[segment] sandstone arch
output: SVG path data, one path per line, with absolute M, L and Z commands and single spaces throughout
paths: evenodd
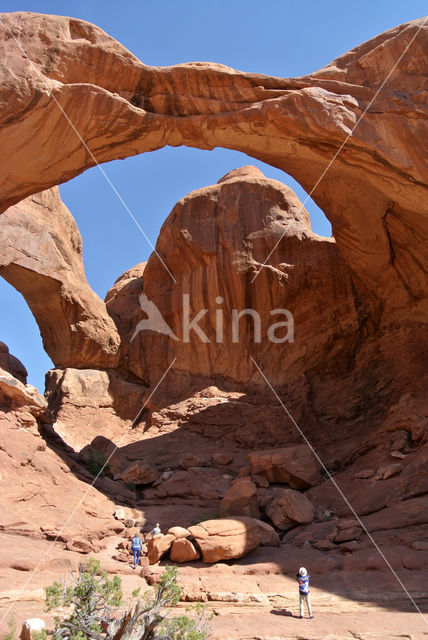
M 426 82 L 424 49 L 428 29 L 421 19 L 399 26 L 362 44 L 311 75 L 296 79 L 278 78 L 242 73 L 218 64 L 194 63 L 164 68 L 148 67 L 97 27 L 83 21 L 63 17 L 21 13 L 3 14 L 0 24 L 0 40 L 2 65 L 0 143 L 4 156 L 15 159 L 1 168 L 2 210 L 30 194 L 67 180 L 94 164 L 94 156 L 102 162 L 164 147 L 184 145 L 208 149 L 218 146 L 239 150 L 280 168 L 294 177 L 310 192 L 341 144 L 353 130 L 352 136 L 311 196 L 330 219 L 340 252 L 354 274 L 362 296 L 370 295 L 387 324 L 400 319 L 421 319 L 424 301 L 423 243 L 427 172 L 423 162 L 423 135 L 426 130 Z M 59 108 L 58 103 L 89 147 L 89 154 Z M 377 96 L 377 90 L 399 58 L 400 63 Z M 367 108 L 367 113 L 354 132 L 353 127 Z M 11 35 L 20 41 L 22 50 Z M 408 44 L 408 52 L 400 59 Z

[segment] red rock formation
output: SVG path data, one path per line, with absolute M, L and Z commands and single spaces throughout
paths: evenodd
M 188 528 L 201 551 L 204 562 L 216 562 L 241 557 L 259 545 L 261 541 L 261 534 L 256 520 L 248 517 L 237 517 L 231 518 L 223 518 L 216 520 L 208 520 L 196 525 Z
M 82 256 L 82 243 L 79 231 L 72 215 L 61 201 L 58 189 L 54 188 L 21 201 L 0 216 L 0 232 L 2 239 L 0 246 L 0 275 L 22 293 L 34 315 L 40 329 L 45 349 L 57 367 L 114 367 L 117 362 L 119 339 L 115 326 L 102 301 L 91 289 L 85 277 Z
M 21 382 L 26 385 L 28 373 L 24 365 L 14 356 L 10 354 L 9 349 L 5 343 L 0 342 L 0 367 L 4 370 L 10 373 Z
M 387 551 L 395 569 L 409 571 L 422 566 L 428 514 L 425 475 L 427 444 L 422 345 L 426 300 L 422 244 L 427 177 L 422 155 L 425 27 L 418 20 L 380 35 L 306 78 L 282 79 L 246 74 L 215 64 L 191 64 L 163 69 L 147 67 L 99 29 L 75 19 L 17 13 L 3 17 L 13 34 L 18 36 L 29 58 L 23 55 L 4 23 L 0 22 L 0 63 L 5 74 L 0 88 L 2 153 L 16 161 L 0 167 L 3 200 L 0 224 L 5 242 L 0 250 L 2 274 L 24 294 L 38 320 L 46 347 L 57 367 L 48 377 L 48 401 L 57 432 L 77 450 L 90 442 L 112 452 L 111 442 L 92 442 L 100 432 L 122 445 L 115 458 L 118 472 L 153 462 L 160 475 L 152 488 L 140 490 L 139 510 L 124 519 L 128 527 L 159 519 L 165 531 L 172 524 L 186 525 L 208 505 L 213 517 L 250 449 L 272 449 L 241 475 L 243 485 L 257 484 L 257 506 L 268 512 L 275 492 L 268 481 L 288 482 L 306 490 L 306 498 L 285 488 L 271 508 L 287 524 L 310 522 L 316 510 L 316 520 L 286 533 L 283 547 L 265 552 L 256 571 L 295 571 L 295 565 L 311 563 L 311 572 L 383 570 L 388 566 L 368 548 L 371 542 L 330 479 L 320 483 L 317 467 L 306 477 L 310 460 L 299 459 L 292 470 L 272 450 L 296 444 L 300 436 L 252 364 L 252 355 L 279 391 L 294 419 L 310 439 L 354 508 Z M 54 191 L 19 199 L 68 179 L 95 163 L 56 104 L 56 98 L 100 162 L 169 145 L 235 148 L 288 171 L 310 192 L 332 222 L 335 239 L 320 238 L 311 232 L 307 214 L 291 190 L 248 167 L 229 173 L 216 185 L 195 191 L 177 204 L 161 231 L 156 248 L 177 280 L 174 284 L 155 255 L 119 278 L 102 304 L 84 279 L 79 232 Z M 24 371 L 1 350 L 0 427 L 4 431 L 2 513 L 0 528 L 19 535 L 19 549 L 25 536 L 53 538 L 59 532 L 67 553 L 100 551 L 101 541 L 125 527 L 111 518 L 118 500 L 134 504 L 138 495 L 106 477 L 84 499 L 76 524 L 62 537 L 61 526 L 93 477 L 80 465 L 90 447 L 79 458 L 50 436 L 40 437 L 46 402 L 24 385 Z M 215 519 L 190 528 L 208 562 L 240 556 L 260 544 L 279 544 L 278 536 L 264 524 L 238 517 L 229 524 Z M 271 341 L 254 342 L 253 323 L 242 321 L 242 339 L 235 344 L 230 334 L 216 344 L 217 312 L 251 307 L 260 314 L 264 333 L 271 325 L 270 309 L 287 308 L 294 314 L 296 342 L 273 345 Z M 212 342 L 175 340 L 172 334 L 136 330 L 145 319 L 140 301 L 154 302 L 175 336 L 182 338 L 183 295 L 187 292 L 193 317 L 200 309 L 209 308 L 200 325 Z M 178 358 L 164 388 L 150 399 L 143 428 L 131 433 L 125 430 L 155 385 L 173 358 Z M 223 593 L 208 575 L 203 586 L 206 598 L 237 597 Z M 381 84 L 408 44 L 409 48 L 385 85 Z M 345 145 L 321 181 L 317 181 L 346 139 Z M 167 547 L 177 539 L 169 532 Z
M 249 477 L 238 477 L 233 483 L 221 502 L 219 513 L 223 516 L 233 516 L 235 515 L 252 517 L 258 519 L 260 515 L 257 499 L 257 490 L 256 486 Z
M 172 562 L 189 562 L 200 558 L 200 554 L 193 543 L 189 540 L 185 538 L 176 538 L 172 543 L 170 554 L 170 558 Z
M 292 489 L 277 489 L 274 500 L 267 506 L 266 513 L 279 530 L 285 530 L 297 525 L 295 524 L 310 524 L 314 518 L 315 510 L 312 504 L 306 496 Z
M 34 428 L 37 423 L 37 418 L 41 418 L 46 419 L 47 402 L 45 398 L 39 394 L 36 388 L 26 383 L 27 372 L 20 360 L 11 354 L 6 344 L 0 341 L 0 417 L 2 412 L 11 413 L 12 423 L 17 423 L 28 428 Z
M 304 489 L 317 484 L 320 479 L 320 465 L 307 445 L 305 444 L 281 449 L 272 449 L 264 451 L 257 451 L 251 452 L 248 456 L 254 477 L 260 476 L 264 476 L 271 482 L 284 482 L 294 489 Z
M 5 164 L 0 177 L 4 209 L 26 196 L 66 180 L 99 162 L 171 145 L 184 145 L 208 149 L 218 146 L 237 149 L 291 173 L 313 197 L 331 221 L 340 252 L 356 276 L 359 292 L 369 296 L 387 325 L 400 318 L 420 318 L 423 312 L 424 280 L 422 257 L 427 172 L 423 160 L 424 95 L 426 59 L 424 52 L 428 28 L 421 19 L 401 25 L 362 44 L 312 75 L 295 79 L 282 79 L 242 73 L 221 65 L 206 63 L 192 63 L 165 68 L 147 67 L 97 27 L 76 19 L 25 13 L 4 14 L 0 29 L 4 80 L 0 95 L 3 125 L 0 131 L 0 143 L 5 157 L 15 157 L 17 162 Z M 91 140 L 91 153 L 86 152 L 69 119 L 83 140 Z
M 132 373 L 142 378 L 157 381 L 175 356 L 174 371 L 194 379 L 218 377 L 238 382 L 262 382 L 254 369 L 252 356 L 261 364 L 272 383 L 279 384 L 293 380 L 322 361 L 325 365 L 349 347 L 346 342 L 359 331 L 357 310 L 350 272 L 341 257 L 333 239 L 322 238 L 310 231 L 309 216 L 292 190 L 277 181 L 268 179 L 255 167 L 244 167 L 225 176 L 215 185 L 195 191 L 178 202 L 162 227 L 156 247 L 142 273 L 143 264 L 120 278 L 106 297 L 108 311 L 116 321 L 122 340 L 121 358 Z M 154 304 L 178 340 L 164 333 L 138 329 L 146 316 L 138 301 Z M 233 322 L 233 314 L 243 313 L 246 309 L 254 310 L 260 319 L 260 329 L 247 314 Z M 199 333 L 191 329 L 186 332 L 186 317 L 191 321 L 200 311 Z M 265 257 L 274 249 L 268 265 L 251 283 Z M 176 279 L 176 284 L 168 276 L 157 254 L 164 260 Z M 275 329 L 276 323 L 289 321 L 289 325 Z M 181 382 L 166 382 L 177 390 Z M 294 317 L 290 320 L 283 309 L 288 310 Z M 283 233 L 279 247 L 274 246 Z
M 77 451 L 91 442 L 95 436 L 100 434 L 123 443 L 128 430 L 128 438 L 133 437 L 129 432 L 129 427 L 142 406 L 146 388 L 142 385 L 124 378 L 119 372 L 111 370 L 65 368 L 49 370 L 46 377 L 46 397 L 48 398 L 50 414 L 55 423 L 56 432 L 71 446 Z

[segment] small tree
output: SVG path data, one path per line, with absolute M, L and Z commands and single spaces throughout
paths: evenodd
M 86 564 L 81 564 L 74 585 L 61 585 L 58 581 L 46 589 L 46 603 L 49 610 L 62 606 L 71 607 L 71 616 L 64 620 L 55 619 L 55 640 L 203 640 L 207 639 L 209 618 L 202 604 L 187 609 L 194 615 L 170 616 L 168 609 L 177 605 L 182 591 L 177 583 L 177 567 L 167 567 L 155 589 L 155 594 L 147 591 L 138 599 L 138 590 L 132 594 L 137 600 L 136 604 L 127 609 L 120 617 L 114 615 L 114 610 L 122 604 L 121 580 L 116 575 L 111 581 L 105 572 L 101 572 L 99 562 L 91 558 Z
M 109 623 L 112 618 L 112 608 L 120 606 L 122 602 L 121 580 L 116 575 L 112 580 L 108 579 L 107 573 L 101 571 L 99 561 L 91 557 L 86 564 L 80 563 L 74 585 L 63 585 L 56 581 L 50 586 L 46 588 L 46 602 L 48 610 L 61 606 L 72 607 L 71 616 L 65 620 L 55 619 L 55 636 L 56 640 L 64 638 L 71 640 L 82 640 L 86 638 L 102 638 L 102 623 Z

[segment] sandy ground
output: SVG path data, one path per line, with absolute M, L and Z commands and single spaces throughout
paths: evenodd
M 426 581 L 422 572 L 408 571 L 399 576 L 414 595 L 423 614 L 418 613 L 404 592 L 392 576 L 378 571 L 332 574 L 314 576 L 311 591 L 314 619 L 298 619 L 298 599 L 296 585 L 292 576 L 258 573 L 257 562 L 251 564 L 251 574 L 247 573 L 249 567 L 242 563 L 208 566 L 179 566 L 180 581 L 186 591 L 197 583 L 209 594 L 208 608 L 216 613 L 211 624 L 212 640 L 298 640 L 390 640 L 401 638 L 409 640 L 428 640 L 428 594 Z M 57 579 L 64 579 L 77 564 L 88 556 L 66 551 L 57 543 L 52 545 L 46 541 L 22 538 L 20 550 L 12 547 L 15 537 L 0 533 L 0 636 L 7 632 L 7 622 L 14 614 L 19 632 L 22 621 L 30 617 L 42 617 L 52 628 L 52 617 L 44 611 L 44 587 Z M 138 586 L 145 590 L 147 584 L 131 566 L 113 561 L 111 555 L 117 540 L 113 539 L 99 555 L 103 567 L 121 576 L 125 596 Z

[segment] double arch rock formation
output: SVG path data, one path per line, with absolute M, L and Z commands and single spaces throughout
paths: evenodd
M 1 528 L 17 533 L 19 550 L 25 535 L 54 539 L 68 522 L 69 504 L 77 503 L 82 493 L 83 462 L 94 453 L 109 456 L 116 442 L 121 445 L 110 463 L 110 478 L 99 479 L 66 539 L 67 549 L 98 549 L 88 532 L 96 531 L 100 541 L 125 527 L 112 519 L 112 501 L 136 503 L 176 522 L 177 508 L 185 525 L 195 504 L 216 507 L 238 473 L 264 513 L 281 501 L 264 477 L 246 465 L 248 451 L 269 449 L 268 457 L 300 441 L 297 422 L 349 500 L 347 505 L 327 477 L 306 491 L 321 520 L 289 531 L 283 553 L 294 563 L 297 546 L 316 572 L 373 570 L 373 556 L 360 527 L 350 518 L 350 503 L 394 560 L 394 568 L 420 569 L 428 520 L 426 476 L 427 444 L 423 342 L 426 336 L 426 287 L 424 264 L 428 176 L 423 147 L 426 137 L 426 68 L 427 28 L 421 19 L 399 26 L 361 45 L 309 76 L 291 79 L 249 74 L 213 63 L 193 63 L 164 68 L 148 67 L 96 26 L 71 18 L 14 12 L 0 16 L 0 147 L 4 161 L 0 167 L 0 274 L 24 295 L 39 325 L 45 348 L 56 366 L 47 376 L 46 400 L 24 386 L 25 370 L 4 352 L 0 399 L 0 426 L 5 434 L 9 490 L 4 489 Z M 249 166 L 230 172 L 215 184 L 194 191 L 177 202 L 160 231 L 156 250 L 177 280 L 174 284 L 155 253 L 117 278 L 103 302 L 94 294 L 85 278 L 79 229 L 59 197 L 58 186 L 95 164 L 161 148 L 165 145 L 236 149 L 285 171 L 297 179 L 331 220 L 334 238 L 323 238 L 312 232 L 307 212 L 291 189 Z M 243 339 L 235 344 L 228 334 L 222 344 L 214 342 L 218 307 L 225 313 L 248 306 L 259 313 L 265 330 L 271 308 L 289 308 L 295 317 L 295 343 L 254 343 L 251 322 L 243 322 Z M 146 295 L 178 336 L 184 293 L 190 295 L 192 317 L 204 306 L 209 309 L 201 325 L 212 342 L 174 340 L 164 333 L 137 331 L 144 316 L 139 303 Z M 162 483 L 133 492 L 117 481 L 131 469 L 137 481 L 155 464 Z M 252 356 L 266 374 L 296 422 L 292 423 L 257 371 Z M 149 403 L 136 429 L 127 429 L 147 399 Z M 55 434 L 39 426 L 54 423 Z M 65 450 L 57 435 L 73 448 Z M 161 378 L 175 357 L 174 368 Z
M 158 304 L 174 326 L 174 302 L 184 290 L 184 278 L 177 292 L 169 291 L 168 275 L 155 257 L 123 275 L 108 294 L 107 306 L 93 294 L 84 277 L 79 234 L 71 222 L 63 236 L 57 231 L 69 217 L 54 188 L 95 164 L 169 146 L 235 149 L 284 170 L 298 180 L 331 221 L 334 239 L 321 239 L 312 234 L 304 211 L 289 192 L 284 207 L 278 206 L 282 187 L 249 169 L 235 172 L 215 186 L 196 192 L 177 205 L 161 232 L 156 248 L 167 265 L 197 266 L 213 284 L 224 265 L 208 264 L 221 233 L 225 247 L 233 236 L 228 265 L 241 261 L 242 271 L 235 283 L 245 302 L 250 279 L 262 268 L 253 286 L 255 304 L 262 310 L 267 300 L 286 304 L 290 289 L 303 310 L 300 327 L 311 314 L 319 324 L 327 318 L 328 332 L 307 328 L 290 357 L 274 359 L 266 348 L 257 354 L 279 386 L 305 376 L 309 387 L 304 393 L 319 413 L 365 417 L 369 409 L 376 410 L 378 389 L 389 399 L 395 390 L 401 393 L 422 370 L 418 347 L 427 310 L 424 264 L 427 188 L 427 172 L 423 150 L 426 127 L 426 61 L 427 27 L 421 19 L 397 27 L 351 50 L 320 70 L 300 78 L 278 78 L 241 72 L 215 63 L 192 63 L 162 68 L 147 66 L 95 25 L 71 18 L 18 12 L 1 15 L 0 147 L 4 157 L 14 159 L 0 166 L 2 232 L 22 239 L 22 245 L 2 250 L 0 272 L 24 294 L 39 323 L 46 348 L 58 368 L 117 370 L 134 382 L 152 385 L 170 362 L 170 344 L 140 337 L 129 345 L 138 320 L 138 296 L 144 289 Z M 253 383 L 254 375 L 239 352 L 228 369 L 223 356 L 188 348 L 179 375 L 191 377 L 195 368 L 200 377 Z M 264 247 L 272 247 L 294 206 L 295 222 L 265 266 L 252 236 L 255 230 Z M 214 197 L 224 204 L 233 190 L 242 195 L 242 208 L 233 224 L 229 212 L 210 209 Z M 192 207 L 205 207 L 217 226 L 209 243 L 204 245 L 204 230 L 193 217 Z M 182 242 L 183 260 L 172 249 L 171 238 Z M 255 197 L 259 205 L 247 219 L 244 210 Z M 238 218 L 243 235 L 235 247 Z M 204 299 L 197 281 L 191 293 Z M 34 220 L 33 237 L 28 239 L 29 219 Z M 51 316 L 61 317 L 54 331 Z M 180 223 L 190 232 L 188 237 L 181 234 Z M 405 368 L 400 350 L 408 354 Z M 283 284 L 291 274 L 292 288 Z M 218 281 L 209 293 L 218 294 Z M 49 305 L 39 299 L 47 293 Z M 126 307 L 128 295 L 134 310 Z M 270 201 L 262 200 L 268 190 Z
M 29 195 L 66 181 L 95 164 L 164 147 L 186 145 L 209 150 L 217 146 L 238 150 L 284 170 L 299 181 L 329 218 L 340 252 L 354 274 L 358 289 L 370 298 L 385 323 L 422 317 L 424 279 L 421 256 L 427 196 L 427 173 L 423 148 L 426 129 L 426 52 L 428 26 L 420 19 L 397 27 L 351 50 L 320 70 L 300 78 L 279 78 L 245 73 L 214 63 L 192 63 L 163 68 L 146 66 L 102 30 L 86 22 L 70 18 L 26 13 L 3 14 L 0 24 L 1 59 L 2 63 L 0 145 L 4 158 L 14 158 L 14 163 L 3 163 L 0 172 L 2 210 Z

